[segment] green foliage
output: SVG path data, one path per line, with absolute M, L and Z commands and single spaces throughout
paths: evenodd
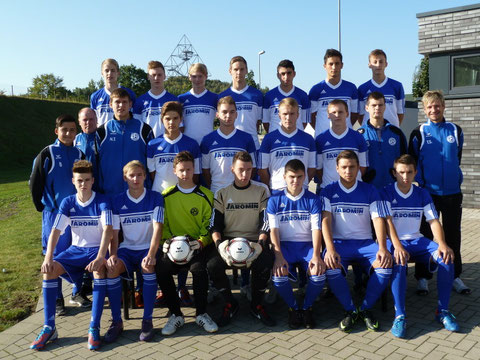
M 226 90 L 230 87 L 231 84 L 228 82 L 223 82 L 219 80 L 213 80 L 207 79 L 206 84 L 206 88 L 211 91 L 217 94 L 218 94 Z
M 165 89 L 169 92 L 176 96 L 177 96 L 186 92 L 190 90 L 192 86 L 191 87 L 191 83 L 188 78 L 189 77 L 183 76 L 171 76 L 166 79 L 164 83 Z
M 33 78 L 32 83 L 32 87 L 28 88 L 28 95 L 33 97 L 40 98 L 48 98 L 52 99 L 61 98 L 65 98 L 68 91 L 63 85 L 63 78 L 55 76 L 52 72 L 49 74 L 42 74 Z
M 412 89 L 412 93 L 415 98 L 421 98 L 425 92 L 429 90 L 429 59 L 426 55 L 421 61 L 420 65 L 416 67 L 415 72 L 413 76 Z
M 150 84 L 147 77 L 147 73 L 143 69 L 139 68 L 132 64 L 128 65 L 124 65 L 120 66 L 120 75 L 118 81 L 118 83 L 125 87 L 129 88 L 134 91 L 137 96 L 146 93 L 150 88 Z

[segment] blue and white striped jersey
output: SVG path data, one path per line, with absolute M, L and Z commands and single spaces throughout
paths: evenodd
M 111 92 L 104 88 L 98 90 L 93 93 L 90 98 L 90 107 L 95 111 L 97 118 L 97 125 L 99 126 L 113 119 L 114 115 L 113 110 L 109 105 Z M 119 85 L 119 88 L 125 89 L 130 95 L 131 100 L 133 105 L 135 102 L 136 96 L 134 92 L 130 89 Z

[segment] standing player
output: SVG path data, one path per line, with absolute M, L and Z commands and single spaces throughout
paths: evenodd
M 57 139 L 53 144 L 46 147 L 35 158 L 29 184 L 33 202 L 37 211 L 42 212 L 42 254 L 46 254 L 49 237 L 62 200 L 68 196 L 75 193 L 75 188 L 71 181 L 73 164 L 77 161 L 84 158 L 84 154 L 78 149 L 73 146 L 77 130 L 75 119 L 70 115 L 63 114 L 57 117 L 55 124 L 55 132 Z M 59 238 L 53 254 L 56 255 L 67 249 L 71 244 L 71 234 L 70 227 L 67 227 Z M 65 315 L 65 310 L 61 279 L 58 279 L 57 308 L 57 315 Z
M 161 116 L 161 109 L 164 103 L 168 101 L 178 101 L 178 98 L 165 90 L 164 86 L 165 76 L 165 70 L 163 64 L 158 61 L 149 61 L 147 70 L 148 74 L 148 79 L 151 85 L 151 89 L 146 93 L 138 97 L 134 104 L 133 111 L 134 117 L 141 120 L 152 128 L 154 137 L 158 137 L 164 133 L 164 129 L 162 125 Z
M 76 147 L 82 151 L 85 155 L 85 159 L 91 162 L 93 167 L 95 181 L 94 184 L 94 189 L 97 190 L 98 181 L 99 181 L 97 160 L 98 154 L 96 140 L 97 120 L 95 111 L 91 108 L 85 107 L 78 112 L 78 122 L 83 132 L 76 135 L 74 143 Z
M 368 182 L 380 189 L 394 181 L 391 175 L 391 167 L 395 159 L 401 155 L 407 153 L 407 144 L 405 136 L 401 130 L 384 118 L 384 115 L 386 107 L 385 98 L 382 93 L 374 91 L 369 94 L 367 98 L 365 107 L 369 117 L 358 131 L 364 138 L 368 146 L 368 170 L 364 177 L 364 181 Z
M 183 105 L 183 112 L 184 134 L 196 140 L 199 145 L 204 137 L 213 130 L 213 126 L 218 98 L 217 94 L 211 92 L 205 88 L 205 83 L 207 79 L 208 75 L 207 67 L 203 64 L 199 63 L 194 63 L 189 70 L 189 79 L 193 85 L 190 91 L 179 96 L 179 100 Z
M 344 150 L 351 150 L 355 152 L 359 159 L 360 170 L 357 176 L 357 180 L 361 180 L 361 175 L 364 174 L 368 165 L 367 156 L 367 144 L 360 134 L 347 126 L 348 110 L 347 104 L 343 100 L 335 99 L 329 103 L 327 108 L 328 114 L 331 124 L 330 128 L 325 131 L 318 136 L 315 141 L 317 154 L 317 177 L 321 182 L 317 189 L 317 194 L 320 194 L 320 189 L 324 188 L 328 185 L 339 180 L 339 175 L 337 171 L 337 166 L 336 159 L 339 153 Z
M 325 278 L 325 264 L 321 257 L 321 202 L 317 196 L 303 188 L 305 176 L 305 166 L 300 160 L 294 159 L 287 162 L 284 168 L 284 177 L 288 188 L 271 197 L 268 202 L 267 211 L 271 238 L 275 259 L 273 270 L 273 282 L 277 291 L 287 304 L 289 308 L 288 323 L 290 328 L 295 329 L 303 325 L 308 328 L 315 328 L 315 323 L 312 308 L 313 303 L 323 289 Z M 289 279 L 289 271 L 295 271 L 290 267 L 298 262 L 308 274 L 309 279 L 302 310 L 297 303 Z
M 252 155 L 254 169 L 256 167 L 255 160 L 255 144 L 251 136 L 245 132 L 235 127 L 235 121 L 237 117 L 237 112 L 236 103 L 230 95 L 219 99 L 217 106 L 217 117 L 220 121 L 220 125 L 218 129 L 205 136 L 201 144 L 203 174 L 205 181 L 213 193 L 221 188 L 227 186 L 234 180 L 234 176 L 231 172 L 230 169 L 234 155 L 239 151 L 246 151 Z
M 387 57 L 384 51 L 379 49 L 374 49 L 369 55 L 369 61 L 368 66 L 372 71 L 372 79 L 359 86 L 358 91 L 358 105 L 359 113 L 358 120 L 361 125 L 364 120 L 368 120 L 370 115 L 366 110 L 366 104 L 369 94 L 373 92 L 379 92 L 383 94 L 385 98 L 385 117 L 389 122 L 399 128 L 404 118 L 405 108 L 405 98 L 403 86 L 401 83 L 393 79 L 386 77 L 385 70 L 388 65 L 387 61 Z
M 463 143 L 463 132 L 460 126 L 451 122 L 447 122 L 444 117 L 445 107 L 445 99 L 440 91 L 426 91 L 422 99 L 425 114 L 428 118 L 427 123 L 420 125 L 410 135 L 409 152 L 416 159 L 418 172 L 415 179 L 421 187 L 425 187 L 432 197 L 436 210 L 442 214 L 442 224 L 447 244 L 454 252 L 455 279 L 453 284 L 455 291 L 461 294 L 468 294 L 472 291 L 459 279 L 462 271 L 461 248 L 461 235 L 462 199 L 461 184 L 463 180 L 463 175 L 460 167 Z M 428 284 L 427 279 L 431 279 L 431 275 L 425 267 L 418 264 L 415 271 L 415 275 L 418 281 L 417 292 L 428 294 Z M 424 222 L 421 231 L 426 237 L 432 239 L 433 237 L 428 226 Z
M 263 106 L 263 124 L 267 132 L 273 132 L 281 127 L 280 117 L 278 115 L 278 109 L 280 101 L 286 97 L 290 97 L 295 99 L 299 105 L 299 110 L 300 114 L 297 120 L 297 128 L 303 130 L 309 121 L 310 117 L 310 102 L 307 93 L 293 85 L 293 80 L 296 75 L 295 68 L 293 62 L 289 60 L 281 60 L 277 67 L 277 77 L 280 81 L 280 85 L 265 94 Z
M 178 178 L 178 184 L 163 192 L 165 207 L 165 218 L 163 236 L 164 241 L 163 248 L 164 256 L 158 259 L 156 266 L 157 280 L 160 286 L 171 315 L 162 330 L 162 335 L 172 335 L 179 327 L 183 326 L 185 321 L 180 308 L 180 300 L 177 295 L 173 278 L 173 274 L 185 269 L 192 273 L 196 312 L 196 323 L 210 333 L 218 331 L 218 326 L 210 317 L 206 311 L 207 305 L 208 275 L 206 266 L 207 258 L 215 250 L 209 230 L 213 207 L 213 193 L 202 186 L 195 185 L 193 181 L 194 158 L 189 152 L 183 151 L 176 155 L 173 163 L 174 171 Z M 194 254 L 190 261 L 183 265 L 175 264 L 166 254 L 169 250 L 170 239 L 176 236 L 186 236 L 190 238 L 189 245 Z
M 358 95 L 356 85 L 341 78 L 341 70 L 343 67 L 343 58 L 341 53 L 334 49 L 328 49 L 324 56 L 324 67 L 327 75 L 326 79 L 312 87 L 309 93 L 309 97 L 311 102 L 311 125 L 315 131 L 315 138 L 329 128 L 330 124 L 327 113 L 328 104 L 334 99 L 341 99 L 347 103 L 349 114 L 347 118 L 347 126 L 351 128 L 357 119 Z
M 368 330 L 377 331 L 379 327 L 378 321 L 374 317 L 370 310 L 389 283 L 392 272 L 392 258 L 386 247 L 385 215 L 384 205 L 377 189 L 372 185 L 357 180 L 357 174 L 359 170 L 359 162 L 356 153 L 350 150 L 346 150 L 337 155 L 337 170 L 340 176 L 340 180 L 329 185 L 322 191 L 323 208 L 322 217 L 322 223 L 323 235 L 326 247 L 324 254 L 324 260 L 328 268 L 326 274 L 330 288 L 345 309 L 345 316 L 339 326 L 341 331 L 350 332 L 358 318 L 363 320 Z M 365 297 L 360 307 L 356 309 L 351 297 L 350 291 L 346 280 L 342 273 L 346 271 L 351 263 L 359 263 L 369 275 Z M 378 245 L 373 239 L 370 219 L 372 219 Z
M 145 188 L 146 170 L 141 162 L 134 160 L 126 164 L 123 169 L 123 176 L 128 185 L 128 190 L 115 197 L 112 202 L 114 217 L 114 233 L 107 266 L 108 272 L 107 286 L 110 305 L 113 319 L 110 327 L 104 337 L 105 342 L 110 343 L 115 341 L 123 330 L 123 322 L 121 316 L 121 304 L 122 286 L 120 276 L 121 274 L 130 280 L 135 270 L 141 269 L 143 280 L 143 297 L 144 311 L 140 336 L 140 341 L 149 341 L 154 337 L 152 318 L 157 288 L 157 283 L 155 271 L 156 256 L 162 235 L 162 229 L 164 214 L 163 199 L 160 193 Z M 119 230 L 122 231 L 123 241 L 119 244 Z
M 127 88 L 118 85 L 118 79 L 120 72 L 118 62 L 114 59 L 104 59 L 101 65 L 101 71 L 105 86 L 105 87 L 94 92 L 90 98 L 90 106 L 96 113 L 98 126 L 102 125 L 113 118 L 113 111 L 110 105 L 110 98 L 112 91 L 113 91 L 119 88 L 125 89 L 129 94 L 133 104 L 135 100 L 135 95 L 133 91 Z
M 105 271 L 105 258 L 112 234 L 112 213 L 108 198 L 91 190 L 94 181 L 92 164 L 84 160 L 76 162 L 73 166 L 73 175 L 72 182 L 78 194 L 68 196 L 61 202 L 59 211 L 49 237 L 48 246 L 41 269 L 44 274 L 43 285 L 44 311 L 45 323 L 41 332 L 31 346 L 32 349 L 39 350 L 43 349 L 48 342 L 56 339 L 58 335 L 55 325 L 55 301 L 57 293 L 57 279 L 61 276 L 71 283 L 81 280 L 84 270 L 93 272 L 94 278 L 92 315 L 88 335 L 88 349 L 97 350 L 100 345 L 100 320 L 103 309 L 106 290 Z M 72 239 L 72 245 L 54 256 L 54 251 L 62 232 L 71 225 Z
M 230 63 L 229 72 L 232 77 L 232 87 L 219 94 L 219 99 L 230 95 L 236 103 L 238 114 L 235 123 L 236 128 L 246 132 L 252 136 L 257 150 L 259 149 L 260 145 L 258 137 L 258 129 L 261 124 L 263 101 L 263 95 L 258 89 L 248 86 L 246 82 L 246 77 L 248 70 L 246 60 L 241 56 L 236 56 L 231 59 Z
M 427 190 L 418 187 L 412 184 L 417 172 L 414 158 L 410 155 L 404 154 L 395 160 L 393 165 L 396 182 L 385 187 L 383 192 L 386 203 L 393 220 L 388 222 L 390 238 L 393 244 L 395 259 L 392 280 L 392 290 L 395 306 L 395 318 L 391 331 L 394 336 L 402 338 L 406 336 L 405 298 L 407 283 L 406 277 L 408 260 L 415 260 L 428 266 L 430 272 L 438 271 L 437 279 L 438 297 L 438 307 L 436 313 L 436 318 L 448 331 L 458 331 L 459 328 L 455 318 L 448 310 L 450 295 L 454 276 L 453 251 L 446 244 L 443 231 L 433 202 Z M 433 241 L 422 236 L 420 229 L 422 215 L 424 215 L 432 230 L 434 237 L 438 244 Z
M 284 168 L 287 162 L 292 159 L 297 159 L 301 160 L 307 170 L 307 176 L 304 177 L 304 187 L 308 189 L 308 184 L 315 173 L 316 155 L 314 139 L 308 134 L 297 128 L 297 120 L 299 116 L 299 106 L 297 102 L 294 98 L 285 98 L 280 102 L 278 115 L 281 120 L 281 128 L 266 135 L 259 150 L 258 169 L 261 181 L 273 190 L 283 190 L 286 186 L 284 172 Z
M 130 109 L 132 105 L 132 101 L 128 92 L 123 89 L 116 89 L 111 93 L 110 104 L 114 113 L 114 118 L 98 128 L 97 132 L 97 136 L 99 156 L 99 170 L 101 181 L 100 187 L 106 195 L 115 195 L 126 190 L 127 185 L 123 180 L 123 168 L 126 163 L 133 160 L 139 160 L 146 168 L 147 158 L 147 144 L 153 137 L 152 131 L 149 125 L 137 119 L 133 119 Z

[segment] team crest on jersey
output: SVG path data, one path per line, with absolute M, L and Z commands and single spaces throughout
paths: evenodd
M 396 141 L 397 142 L 395 138 L 391 137 L 390 139 L 389 137 L 388 143 L 392 146 L 396 145 Z
M 191 215 L 196 216 L 197 216 L 199 212 L 197 208 L 193 207 L 190 211 Z
M 140 138 L 138 133 L 132 133 L 131 136 L 131 140 L 136 141 L 140 140 L 138 139 Z
M 454 143 L 455 141 L 455 140 L 454 136 L 450 135 L 448 136 L 446 137 L 448 138 L 446 138 L 449 143 Z

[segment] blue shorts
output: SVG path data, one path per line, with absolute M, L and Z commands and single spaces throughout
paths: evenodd
M 305 271 L 308 269 L 308 265 L 313 256 L 313 246 L 312 242 L 296 242 L 288 241 L 282 242 L 281 240 L 280 244 L 281 250 L 284 258 L 290 266 L 289 273 L 295 278 L 296 271 L 291 265 L 298 263 Z
M 65 269 L 66 273 L 60 276 L 69 282 L 72 283 L 78 282 L 83 276 L 84 271 L 86 266 L 91 262 L 96 259 L 98 253 L 99 247 L 80 247 L 72 245 L 67 249 L 54 257 L 54 261 L 58 262 Z
M 340 255 L 342 267 L 346 270 L 350 264 L 355 263 L 359 264 L 364 270 L 368 272 L 374 262 L 375 262 L 377 253 L 379 249 L 378 244 L 374 240 L 369 239 L 365 240 L 334 240 L 334 245 L 337 253 Z
M 424 237 L 420 237 L 412 240 L 400 240 L 401 243 L 405 250 L 409 253 L 410 257 L 409 261 L 419 262 L 425 264 L 428 268 L 430 272 L 434 272 L 438 269 L 438 265 L 436 261 L 436 252 L 438 248 L 438 244 L 430 239 Z M 390 240 L 387 240 L 387 247 L 393 256 L 394 251 L 394 247 Z M 434 261 L 430 261 L 433 257 Z
M 127 279 L 132 279 L 132 274 L 137 270 L 141 269 L 141 263 L 144 258 L 148 255 L 149 249 L 137 250 L 133 250 L 125 248 L 120 248 L 117 252 L 117 257 L 125 264 L 126 272 L 122 274 L 122 278 L 123 277 Z
M 42 252 L 44 256 L 46 254 L 47 246 L 49 237 L 54 223 L 58 212 L 57 210 L 53 211 L 44 210 L 42 213 Z M 72 227 L 68 226 L 60 237 L 54 250 L 54 256 L 57 255 L 66 250 L 70 247 L 72 238 L 71 235 L 71 228 Z

